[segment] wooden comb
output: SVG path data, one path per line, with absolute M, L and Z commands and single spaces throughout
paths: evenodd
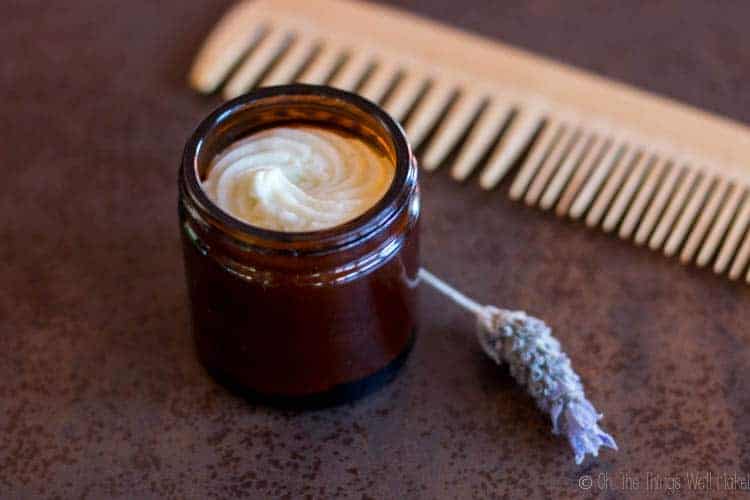
M 480 187 L 491 190 L 514 168 L 510 197 L 610 232 L 701 267 L 712 265 L 714 272 L 750 282 L 750 231 L 750 171 L 744 161 L 750 157 L 750 131 L 744 125 L 500 44 L 384 7 L 338 0 L 259 0 L 242 2 L 229 9 L 204 43 L 189 74 L 190 85 L 205 94 L 220 90 L 227 99 L 259 86 L 299 82 L 331 85 L 356 92 L 380 104 L 404 125 L 413 147 L 421 151 L 421 165 L 427 170 L 437 169 L 451 155 L 450 174 L 460 182 L 477 172 Z

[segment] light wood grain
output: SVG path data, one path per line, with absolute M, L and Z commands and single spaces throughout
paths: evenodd
M 299 82 L 330 85 L 358 93 L 382 106 L 403 124 L 413 146 L 424 152 L 421 163 L 426 170 L 435 170 L 451 156 L 450 175 L 459 182 L 477 172 L 480 187 L 492 190 L 511 173 L 509 197 L 575 220 L 585 217 L 586 225 L 600 227 L 664 253 L 704 267 L 712 262 L 714 271 L 736 279 L 745 274 L 750 258 L 750 204 L 743 195 L 750 186 L 750 129 L 742 124 L 485 39 L 382 6 L 343 0 L 261 0 L 240 2 L 230 9 L 208 36 L 189 73 L 189 83 L 200 92 L 213 92 L 223 86 L 222 93 L 227 99 L 259 86 Z

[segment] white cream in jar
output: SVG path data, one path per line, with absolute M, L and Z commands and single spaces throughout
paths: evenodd
M 232 144 L 214 159 L 202 184 L 210 199 L 230 215 L 254 226 L 277 231 L 290 232 L 314 231 L 330 228 L 354 219 L 376 204 L 384 195 L 393 180 L 395 167 L 385 154 L 358 138 L 341 134 L 327 129 L 312 127 L 277 127 L 253 134 Z

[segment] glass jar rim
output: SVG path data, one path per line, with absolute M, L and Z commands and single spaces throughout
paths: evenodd
M 233 233 L 248 236 L 256 243 L 265 242 L 278 250 L 298 250 L 300 246 L 307 246 L 314 243 L 318 250 L 340 247 L 365 238 L 374 231 L 393 220 L 405 203 L 401 203 L 416 186 L 416 170 L 413 166 L 413 155 L 404 131 L 400 124 L 381 108 L 370 101 L 356 94 L 329 86 L 302 84 L 292 84 L 256 89 L 222 104 L 200 123 L 188 141 L 184 150 L 180 171 L 180 182 L 198 206 L 202 216 L 212 222 L 228 229 Z M 209 198 L 202 186 L 199 170 L 199 159 L 201 151 L 208 137 L 213 134 L 231 117 L 255 106 L 260 106 L 265 101 L 285 96 L 294 97 L 318 97 L 352 106 L 373 117 L 386 133 L 392 144 L 395 162 L 394 176 L 387 191 L 373 206 L 355 218 L 336 226 L 320 230 L 300 232 L 287 232 L 268 229 L 247 223 L 227 213 Z

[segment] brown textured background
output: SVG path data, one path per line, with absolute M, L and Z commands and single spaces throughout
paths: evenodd
M 576 486 L 580 475 L 608 473 L 614 489 L 587 493 L 606 498 L 665 496 L 645 489 L 646 474 L 666 478 L 691 472 L 750 473 L 750 348 L 750 290 L 602 235 L 509 202 L 503 192 L 483 193 L 475 185 L 455 186 L 444 173 L 424 176 L 423 260 L 428 266 L 481 300 L 524 309 L 544 317 L 558 333 L 621 449 L 576 467 L 566 443 L 550 435 L 548 421 L 503 370 L 486 361 L 472 339 L 472 320 L 427 289 L 422 291 L 422 334 L 401 377 L 389 387 L 356 404 L 318 412 L 282 412 L 254 406 L 227 393 L 207 376 L 196 361 L 188 332 L 185 292 L 175 213 L 177 160 L 187 135 L 217 101 L 196 96 L 183 82 L 191 56 L 229 2 L 50 2 L 25 0 L 6 3 L 0 36 L 2 81 L 0 231 L 0 497 L 117 498 L 337 497 L 361 498 L 574 497 L 584 493 Z M 750 9 L 745 2 L 662 1 L 658 2 L 452 1 L 404 1 L 408 9 L 750 122 L 750 36 L 746 24 Z M 622 473 L 641 479 L 638 491 L 617 490 Z

